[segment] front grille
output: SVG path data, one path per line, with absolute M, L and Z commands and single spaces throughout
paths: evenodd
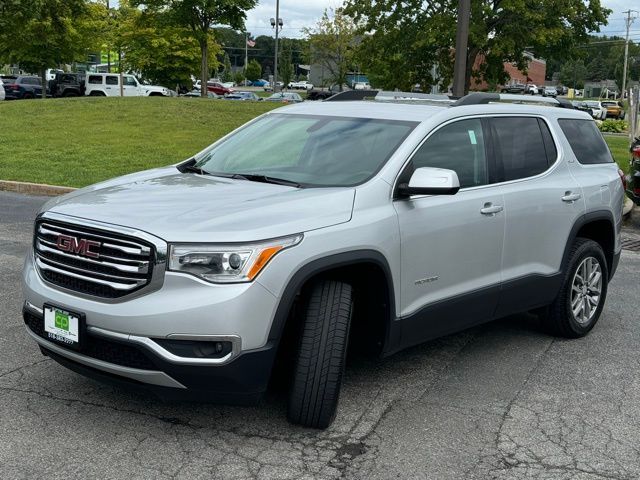
M 113 341 L 102 337 L 86 334 L 82 342 L 82 349 L 79 353 L 85 356 L 122 366 L 139 369 L 148 370 L 158 370 L 158 369 L 143 350 L 136 346 Z M 24 320 L 30 330 L 40 337 L 49 340 L 45 331 L 43 319 L 28 312 L 24 312 Z
M 152 280 L 155 251 L 153 246 L 136 238 L 86 227 L 45 220 L 36 222 L 34 242 L 34 250 L 36 267 L 44 280 L 59 287 L 92 296 L 106 298 L 119 298 L 145 287 Z

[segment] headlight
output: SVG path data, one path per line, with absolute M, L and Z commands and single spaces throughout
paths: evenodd
M 279 238 L 262 242 L 243 244 L 170 244 L 169 261 L 169 270 L 172 271 L 190 274 L 212 283 L 224 283 L 249 282 L 253 280 L 271 259 L 280 251 L 298 244 L 302 240 L 303 234 Z

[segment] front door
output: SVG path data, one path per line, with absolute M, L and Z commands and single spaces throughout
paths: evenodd
M 462 188 L 456 195 L 422 196 L 395 199 L 394 204 L 398 215 L 401 240 L 401 296 L 402 342 L 405 346 L 416 343 L 492 319 L 499 294 L 501 278 L 501 259 L 505 224 L 504 201 L 500 188 L 491 184 L 492 179 L 485 142 L 486 137 L 483 122 L 479 119 L 466 119 L 449 123 L 430 135 L 415 153 L 400 178 L 408 178 L 413 169 L 421 167 L 438 167 L 456 171 Z

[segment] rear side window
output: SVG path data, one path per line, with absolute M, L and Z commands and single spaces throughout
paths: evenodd
M 558 122 L 572 149 L 578 161 L 582 164 L 590 164 L 613 163 L 614 161 L 607 145 L 593 120 L 572 119 L 560 119 Z
M 118 76 L 112 75 L 114 76 L 107 76 L 106 79 L 106 84 L 109 85 L 118 85 Z
M 502 170 L 502 179 L 506 181 L 530 177 L 544 172 L 555 159 L 557 154 L 546 124 L 533 117 L 500 117 L 491 119 L 491 121 L 495 152 L 497 159 L 498 171 Z
M 102 76 L 96 75 L 90 75 L 88 81 L 89 84 L 102 84 Z

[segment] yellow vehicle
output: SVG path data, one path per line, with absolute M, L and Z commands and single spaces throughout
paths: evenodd
M 624 108 L 621 102 L 617 101 L 602 101 L 601 103 L 603 107 L 605 107 L 607 111 L 606 116 L 608 118 L 625 119 L 625 113 Z

